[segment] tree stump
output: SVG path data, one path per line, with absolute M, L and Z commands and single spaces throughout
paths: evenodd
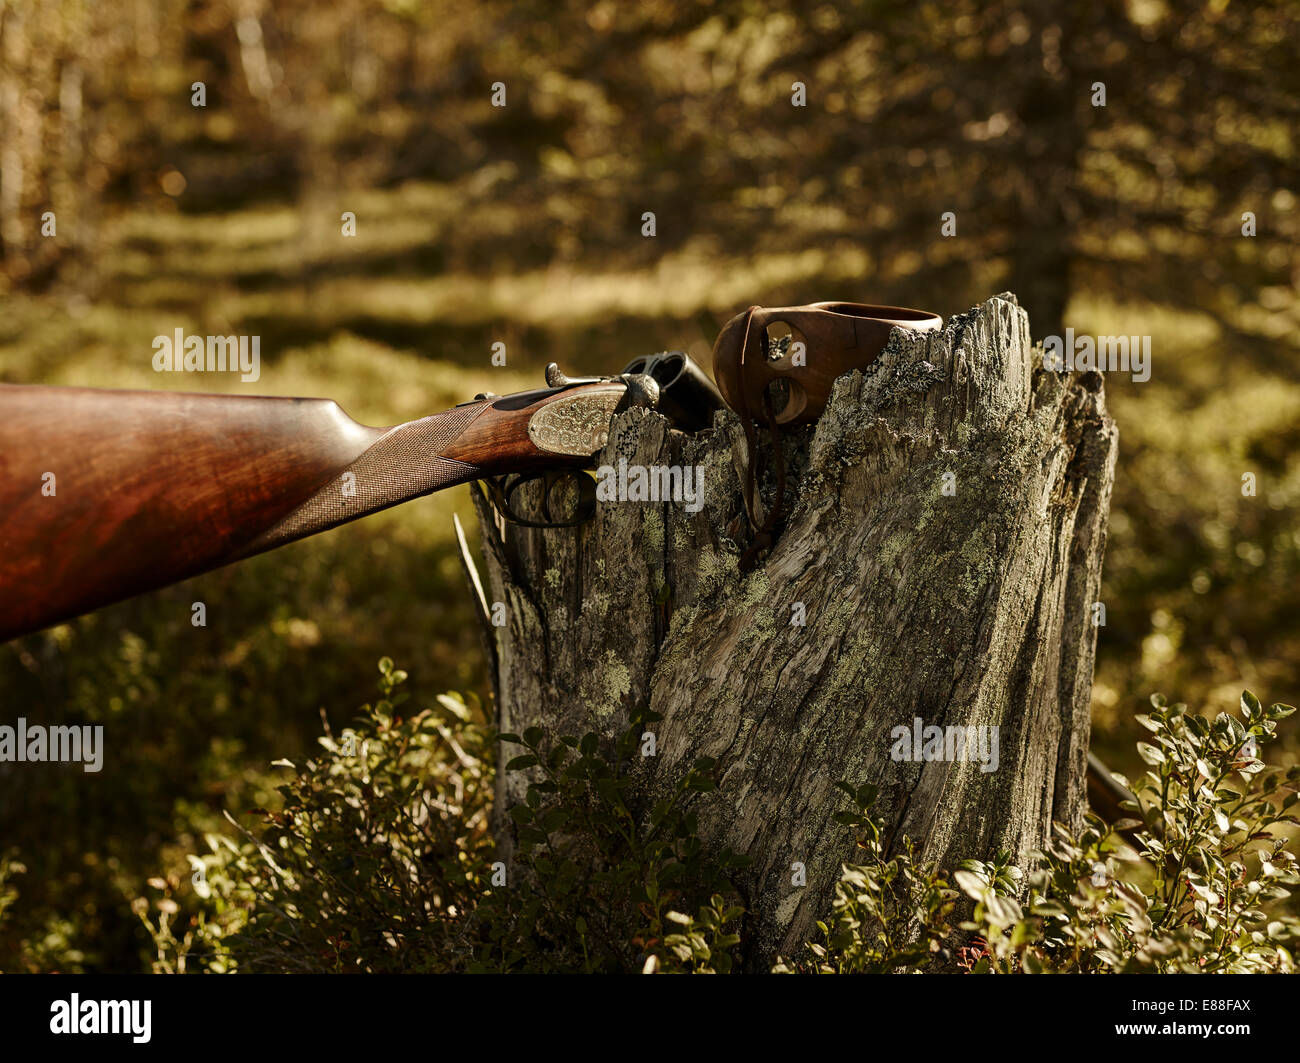
M 506 603 L 506 626 L 486 628 L 499 727 L 516 733 L 537 724 L 553 735 L 596 732 L 608 740 L 628 727 L 630 709 L 647 703 L 655 713 L 656 754 L 643 760 L 632 798 L 647 810 L 703 755 L 718 761 L 719 789 L 696 798 L 700 838 L 712 852 L 728 847 L 751 860 L 736 882 L 746 903 L 746 964 L 759 968 L 777 954 L 798 957 L 829 909 L 842 864 L 854 861 L 855 838 L 833 815 L 847 807 L 835 781 L 879 786 L 875 809 L 895 850 L 905 834 L 944 869 L 1007 849 L 1022 861 L 1047 839 L 1053 818 L 1077 827 L 1082 815 L 1096 628 L 1094 624 L 1117 442 L 1098 375 L 1045 372 L 1031 346 L 1027 316 L 1009 293 L 951 319 L 941 333 L 898 332 L 872 368 L 842 376 L 819 423 L 786 436 L 788 519 L 770 555 L 751 573 L 737 568 L 749 535 L 741 500 L 742 428 L 730 410 L 717 414 L 712 430 L 686 437 L 654 412 L 634 408 L 616 418 L 598 464 L 703 466 L 706 504 L 693 514 L 680 503 L 602 502 L 594 520 L 579 529 L 543 530 L 500 524 L 477 495 L 491 602 Z M 997 760 L 902 758 L 919 719 L 924 726 L 997 728 Z M 521 784 L 503 777 L 498 788 L 500 810 L 520 799 Z

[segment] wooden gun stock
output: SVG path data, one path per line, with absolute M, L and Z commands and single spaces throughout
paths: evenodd
M 181 580 L 434 491 L 493 475 L 588 465 L 628 387 L 622 380 L 600 380 L 471 402 L 431 416 L 387 428 L 362 427 L 331 400 L 257 397 L 0 385 L 0 642 L 113 602 Z

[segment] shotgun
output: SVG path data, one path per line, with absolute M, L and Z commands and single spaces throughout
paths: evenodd
M 474 480 L 484 480 L 504 517 L 533 526 L 572 526 L 590 517 L 595 508 L 594 486 L 580 471 L 605 444 L 612 416 L 631 405 L 655 407 L 681 430 L 699 431 L 725 403 L 738 411 L 746 430 L 746 509 L 754 520 L 756 420 L 778 439 L 779 427 L 812 423 L 824 408 L 836 377 L 874 363 L 896 327 L 927 332 L 941 327 L 939 316 L 906 308 L 829 302 L 765 310 L 754 306 L 725 325 L 713 350 L 718 386 L 682 351 L 635 359 L 616 377 L 567 378 L 553 362 L 546 370 L 547 388 L 504 396 L 483 395 L 441 413 L 384 429 L 359 425 L 331 400 L 0 385 L 0 642 L 326 530 L 414 498 Z M 543 522 L 521 518 L 511 505 L 520 486 L 538 479 L 544 481 Z M 745 558 L 770 545 L 783 507 L 785 470 L 779 463 L 777 500 Z M 785 346 L 769 342 L 768 327 L 783 324 L 791 328 Z M 571 501 L 569 514 L 552 515 L 551 500 L 556 493 Z M 790 340 L 797 339 L 807 357 L 795 357 Z M 556 492 L 568 472 L 573 491 Z
M 366 427 L 353 420 L 332 400 L 0 385 L 0 642 L 277 547 L 432 492 L 479 479 L 495 483 L 506 514 L 520 484 L 545 478 L 548 498 L 565 471 L 580 477 L 574 510 L 594 509 L 594 487 L 581 470 L 604 445 L 613 415 L 632 405 L 659 407 L 681 428 L 702 428 L 722 401 L 706 375 L 681 351 L 632 362 L 637 370 L 614 377 L 569 379 L 552 363 L 547 369 L 547 388 L 504 396 L 482 395 L 446 411 L 391 427 Z M 558 524 L 577 524 L 589 513 L 579 512 Z
M 714 348 L 714 371 L 722 391 L 685 352 L 673 351 L 634 360 L 616 377 L 571 379 L 550 363 L 544 389 L 501 396 L 484 394 L 441 413 L 383 429 L 357 424 L 332 400 L 0 385 L 0 642 L 257 554 L 432 492 L 476 480 L 485 480 L 505 518 L 537 526 L 578 524 L 594 511 L 594 490 L 582 471 L 605 444 L 612 417 L 630 406 L 655 407 L 681 430 L 703 430 L 724 404 L 740 412 L 746 433 L 746 509 L 750 511 L 755 487 L 755 420 L 778 439 L 780 428 L 814 422 L 826 406 L 835 378 L 875 362 L 895 328 L 936 331 L 942 319 L 925 311 L 847 303 L 819 303 L 801 307 L 751 308 L 726 324 Z M 1089 800 L 1109 821 L 1122 817 L 1119 802 L 1134 798 L 1091 753 L 1087 767 Z M 547 525 L 523 518 L 511 505 L 516 489 L 535 478 L 544 480 Z M 577 500 L 569 517 L 548 512 L 554 475 L 576 472 Z M 751 515 L 759 541 L 770 539 L 774 516 L 760 527 Z M 790 333 L 779 340 L 767 331 L 771 324 L 786 324 Z M 805 346 L 806 360 L 793 358 L 795 341 Z

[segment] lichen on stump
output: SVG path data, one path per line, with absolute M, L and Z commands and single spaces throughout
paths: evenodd
M 1045 372 L 1015 297 L 1006 293 L 951 319 L 941 333 L 895 333 L 876 364 L 840 378 L 821 421 L 784 439 L 790 477 L 785 527 L 770 554 L 747 574 L 737 566 L 750 535 L 741 503 L 743 433 L 730 411 L 717 414 L 713 430 L 685 437 L 654 412 L 634 408 L 616 418 L 598 464 L 704 466 L 706 504 L 695 514 L 679 503 L 601 503 L 594 521 L 578 529 L 542 530 L 500 524 L 478 498 L 491 601 L 506 603 L 506 626 L 488 627 L 499 727 L 512 732 L 537 724 L 553 734 L 617 736 L 638 704 L 657 712 L 655 756 L 643 758 L 630 799 L 646 811 L 702 756 L 716 758 L 720 787 L 695 799 L 701 840 L 710 852 L 730 848 L 750 861 L 734 879 L 746 905 L 746 963 L 758 967 L 778 953 L 795 957 L 827 914 L 842 864 L 854 861 L 855 837 L 833 817 L 846 806 L 836 780 L 880 787 L 875 810 L 895 848 L 906 834 L 945 869 L 1007 849 L 1022 861 L 1047 838 L 1053 818 L 1077 826 L 1083 811 L 1097 601 L 1117 443 L 1098 375 Z M 926 725 L 998 728 L 997 770 L 984 771 L 979 761 L 898 760 L 895 728 L 912 729 L 917 718 Z M 503 777 L 497 791 L 502 809 L 521 798 L 522 780 Z

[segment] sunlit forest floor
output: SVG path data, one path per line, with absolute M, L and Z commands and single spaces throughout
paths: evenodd
M 547 360 L 579 372 L 616 372 L 633 356 L 679 346 L 707 365 L 716 328 L 746 304 L 874 297 L 862 263 L 810 253 L 732 259 L 713 244 L 687 241 L 653 267 L 590 260 L 576 247 L 564 265 L 518 268 L 531 237 L 548 219 L 481 202 L 472 186 L 419 183 L 355 196 L 358 237 L 308 230 L 294 207 L 266 207 L 199 216 L 127 213 L 108 228 L 89 297 L 10 295 L 0 318 L 0 382 L 330 396 L 360 422 L 385 425 L 444 409 L 477 393 L 538 386 Z M 222 815 L 274 803 L 278 759 L 311 751 L 323 711 L 339 726 L 374 695 L 375 661 L 387 654 L 409 671 L 416 701 L 448 689 L 484 691 L 484 668 L 452 531 L 452 513 L 474 526 L 467 488 L 457 488 L 0 648 L 0 684 L 10 716 L 106 725 L 107 767 L 98 776 L 54 769 L 5 781 L 0 850 L 15 849 L 26 866 L 9 921 L 0 925 L 0 969 L 147 969 L 147 941 L 128 905 L 150 875 L 182 874 Z M 1152 335 L 1155 368 L 1148 384 L 1108 377 L 1107 396 L 1121 433 L 1094 697 L 1094 746 L 1126 772 L 1140 770 L 1130 756 L 1141 699 L 1154 690 L 1212 711 L 1234 708 L 1243 686 L 1270 702 L 1300 699 L 1300 521 L 1300 384 L 1291 359 L 1262 354 L 1205 318 L 1095 299 L 1083 293 L 1067 315 L 1077 332 Z M 151 338 L 178 329 L 201 334 L 249 333 L 262 336 L 262 378 L 253 385 L 229 375 L 154 374 Z M 451 221 L 483 229 L 475 261 L 447 261 L 438 236 Z M 949 315 L 967 307 L 936 305 L 921 291 L 910 302 Z M 207 628 L 189 625 L 193 601 L 207 603 Z M 490 366 L 495 341 L 507 344 L 508 368 Z M 1242 496 L 1242 474 L 1258 476 L 1257 495 Z M 1296 747 L 1294 719 L 1285 746 Z

